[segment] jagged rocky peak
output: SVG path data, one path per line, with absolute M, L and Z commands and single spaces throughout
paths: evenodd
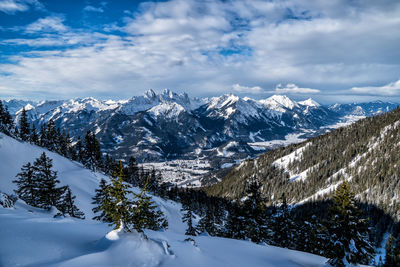
M 151 89 L 149 89 L 144 93 L 144 97 L 151 98 L 149 99 L 153 99 L 155 98 L 157 94 Z

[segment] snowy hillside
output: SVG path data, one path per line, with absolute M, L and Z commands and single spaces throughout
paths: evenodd
M 28 206 L 19 199 L 13 208 L 0 208 L 0 266 L 324 266 L 325 258 L 305 253 L 274 247 L 257 245 L 250 242 L 205 236 L 194 237 L 196 245 L 183 240 L 187 237 L 183 235 L 185 228 L 181 220 L 180 204 L 155 197 L 153 198 L 167 217 L 169 222 L 169 229 L 161 232 L 147 231 L 148 240 L 135 233 L 125 234 L 114 231 L 108 234 L 111 228 L 106 224 L 91 220 L 92 214 L 91 198 L 101 178 L 107 178 L 102 174 L 89 171 L 78 164 L 53 153 L 46 151 L 47 155 L 53 159 L 54 166 L 62 185 L 69 185 L 73 193 L 77 196 L 76 203 L 79 208 L 84 211 L 87 219 L 83 220 L 72 218 L 53 218 L 54 211 L 48 212 Z M 10 195 L 15 187 L 12 181 L 22 165 L 35 160 L 45 149 L 17 141 L 0 133 L 0 191 Z

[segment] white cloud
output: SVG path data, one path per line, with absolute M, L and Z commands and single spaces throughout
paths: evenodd
M 39 1 L 35 0 L 0 0 L 0 11 L 10 14 L 13 14 L 17 12 L 23 12 L 29 10 L 30 6 L 33 6 L 38 9 L 43 9 L 43 6 Z
M 243 86 L 242 86 L 238 84 L 234 84 L 232 87 L 232 90 L 239 93 L 243 93 L 258 94 L 263 92 L 262 88 L 258 86 L 251 87 Z
M 382 86 L 374 86 L 358 87 L 354 87 L 349 90 L 351 91 L 349 92 L 363 95 L 367 95 L 388 96 L 400 96 L 400 80 L 398 80 Z
M 273 92 L 279 94 L 313 94 L 320 93 L 320 90 L 316 89 L 306 88 L 301 88 L 296 85 L 292 83 L 290 83 L 285 86 L 282 86 L 282 84 L 278 84 Z
M 384 1 L 385 5 L 374 2 L 331 0 L 329 4 L 312 1 L 289 0 L 283 1 L 239 0 L 225 1 L 173 0 L 143 3 L 137 12 L 130 13 L 122 20 L 103 28 L 110 30 L 106 35 L 70 28 L 64 24 L 63 18 L 52 16 L 41 19 L 26 27 L 28 32 L 37 34 L 37 38 L 3 40 L 1 44 L 16 45 L 26 44 L 33 47 L 31 53 L 15 55 L 12 64 L 0 64 L 0 72 L 8 74 L 0 77 L 0 86 L 9 88 L 16 93 L 22 90 L 31 94 L 46 91 L 74 96 L 105 94 L 127 96 L 140 93 L 147 88 L 161 89 L 166 87 L 185 90 L 193 94 L 219 94 L 231 90 L 262 92 L 261 88 L 272 88 L 282 81 L 290 81 L 294 84 L 277 87 L 273 93 L 299 93 L 312 94 L 323 93 L 327 90 L 344 90 L 359 84 L 371 84 L 377 81 L 392 81 L 397 79 L 400 71 L 400 55 L 398 47 L 400 40 L 400 3 Z M 44 52 L 34 47 L 58 45 L 66 44 L 64 49 Z M 296 84 L 322 89 L 299 88 Z M 123 37 L 114 34 L 117 30 L 124 31 Z M 259 85 L 254 87 L 240 86 L 254 84 Z M 288 19 L 289 15 L 297 19 Z
M 83 10 L 87 12 L 94 12 L 103 13 L 104 11 L 105 10 L 101 7 L 96 7 L 89 5 L 87 6 L 86 6 Z
M 68 27 L 63 24 L 64 18 L 57 16 L 49 16 L 47 17 L 38 19 L 38 20 L 26 26 L 25 31 L 25 32 L 29 33 L 33 33 L 54 32 L 64 32 L 68 30 Z

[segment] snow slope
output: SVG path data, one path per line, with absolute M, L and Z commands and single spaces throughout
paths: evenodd
M 0 191 L 9 194 L 16 188 L 12 181 L 22 165 L 28 162 L 32 162 L 44 151 L 53 159 L 54 167 L 57 171 L 61 184 L 68 184 L 73 192 L 77 197 L 76 201 L 79 208 L 85 212 L 87 220 L 82 220 L 71 218 L 53 218 L 54 211 L 45 211 L 28 206 L 23 201 L 18 200 L 14 208 L 6 208 L 0 207 L 0 266 L 167 266 L 265 266 L 324 266 L 325 258 L 305 253 L 275 247 L 258 245 L 251 242 L 205 236 L 194 237 L 195 243 L 184 241 L 188 237 L 183 234 L 185 227 L 181 220 L 180 204 L 154 197 L 155 201 L 167 217 L 169 222 L 169 229 L 165 231 L 146 231 L 147 239 L 136 233 L 120 233 L 116 231 L 106 234 L 112 229 L 106 224 L 91 220 L 91 198 L 101 178 L 107 178 L 103 175 L 84 169 L 81 165 L 38 147 L 17 141 L 0 133 Z

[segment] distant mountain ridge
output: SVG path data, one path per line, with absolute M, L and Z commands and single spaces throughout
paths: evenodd
M 311 99 L 297 102 L 284 95 L 275 95 L 263 100 L 256 100 L 246 97 L 242 98 L 232 94 L 227 94 L 217 97 L 200 99 L 190 97 L 185 93 L 178 94 L 166 89 L 158 94 L 149 89 L 143 96 L 135 96 L 126 100 L 115 101 L 109 100 L 105 101 L 91 98 L 39 102 L 10 100 L 5 102 L 18 121 L 21 108 L 25 106 L 29 119 L 37 127 L 51 119 L 55 121 L 56 125 L 68 131 L 72 137 L 83 136 L 89 129 L 96 134 L 106 152 L 115 157 L 124 159 L 133 154 L 140 162 L 159 161 L 182 158 L 191 159 L 214 155 L 218 159 L 226 158 L 225 154 L 219 152 L 231 142 L 235 142 L 235 153 L 229 153 L 229 158 L 243 158 L 254 155 L 270 147 L 258 147 L 252 144 L 274 140 L 284 140 L 289 134 L 297 134 L 306 138 L 327 131 L 336 124 L 346 122 L 349 117 L 357 116 L 357 118 L 376 115 L 394 109 L 396 104 L 385 102 L 374 102 L 358 104 L 337 104 L 330 106 L 324 106 Z

